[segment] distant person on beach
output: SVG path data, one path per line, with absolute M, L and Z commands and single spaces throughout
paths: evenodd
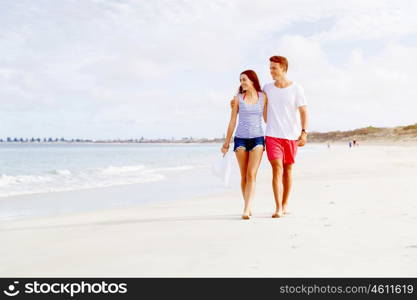
M 282 56 L 273 56 L 269 59 L 270 63 L 270 73 L 274 82 L 264 85 L 263 90 L 267 97 L 266 137 L 265 140 L 267 155 L 271 165 L 273 174 L 272 185 L 276 207 L 275 211 L 272 217 L 277 218 L 281 217 L 288 213 L 287 209 L 289 196 L 292 184 L 292 169 L 297 151 L 297 147 L 301 147 L 305 145 L 307 141 L 307 104 L 303 88 L 298 84 L 289 80 L 286 75 L 288 68 L 288 60 Z M 238 101 L 232 100 L 232 110 L 238 105 Z M 301 124 L 296 120 L 299 113 Z
M 349 141 L 349 148 L 353 147 L 352 146 L 352 143 L 353 142 Z
M 233 150 L 237 158 L 241 175 L 241 188 L 244 201 L 244 207 L 242 217 L 244 219 L 250 219 L 252 201 L 255 191 L 256 176 L 260 165 L 263 153 L 265 149 L 265 140 L 262 125 L 262 118 L 266 119 L 267 96 L 262 92 L 257 75 L 253 70 L 246 70 L 240 74 L 240 84 L 239 91 L 232 101 L 235 101 L 236 105 L 233 105 L 230 119 L 224 144 L 220 150 L 224 155 L 229 149 L 230 141 L 236 126 L 238 113 L 239 115 L 238 126 L 235 133 Z
M 356 140 L 353 140 L 353 146 L 356 146 Z

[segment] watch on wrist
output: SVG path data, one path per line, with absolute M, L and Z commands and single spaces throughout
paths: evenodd
M 301 132 L 307 134 L 306 130 L 304 129 L 302 129 Z

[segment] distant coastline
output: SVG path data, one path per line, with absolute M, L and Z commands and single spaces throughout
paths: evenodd
M 416 124 L 405 126 L 401 126 L 389 128 L 383 127 L 375 127 L 371 126 L 348 131 L 335 131 L 323 133 L 317 132 L 311 132 L 308 137 L 308 141 L 317 143 L 334 142 L 346 142 L 354 140 L 358 142 L 376 142 L 374 143 L 383 142 L 417 142 L 417 122 Z
M 31 139 L 25 138 L 13 138 L 0 139 L 0 143 L 7 144 L 23 144 L 21 143 L 30 144 L 62 144 L 97 143 L 113 143 L 118 144 L 123 143 L 132 144 L 167 143 L 177 143 L 181 144 L 188 143 L 220 143 L 224 142 L 224 138 L 214 138 L 210 139 L 206 138 L 196 138 L 188 137 L 190 138 L 174 139 L 114 139 L 80 139 L 50 138 L 46 139 L 46 138 L 39 139 L 35 138 Z
M 412 125 L 388 128 L 384 127 L 375 127 L 371 126 L 348 131 L 314 132 L 309 132 L 308 139 L 309 142 L 317 143 L 336 142 L 345 142 L 353 140 L 360 142 L 384 142 L 388 141 L 403 142 L 417 142 L 417 123 Z M 72 143 L 76 144 L 81 143 L 114 143 L 118 144 L 122 143 L 127 144 L 131 143 L 135 144 L 158 143 L 177 143 L 181 144 L 188 143 L 220 143 L 224 142 L 224 138 L 200 138 L 186 137 L 179 139 L 170 138 L 170 139 L 165 138 L 161 139 L 148 139 L 143 137 L 135 139 L 82 139 L 78 138 L 74 139 L 56 138 L 34 138 L 8 137 L 4 139 L 0 138 L 0 143 L 25 143 L 48 144 L 54 143 L 59 144 L 68 143 Z

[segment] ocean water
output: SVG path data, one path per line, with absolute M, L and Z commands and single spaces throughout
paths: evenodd
M 70 212 L 74 211 L 109 208 L 116 206 L 138 204 L 149 201 L 161 201 L 222 192 L 227 189 L 219 178 L 212 175 L 211 166 L 220 156 L 220 144 L 56 144 L 0 143 L 0 219 Z M 136 185 L 137 195 L 130 200 L 121 201 L 115 197 L 104 200 L 90 199 L 88 203 L 84 202 L 61 200 L 57 197 L 56 203 L 42 202 L 42 196 L 46 193 L 56 193 L 64 191 L 77 191 L 90 189 L 132 185 Z M 237 162 L 233 162 L 232 170 L 233 188 L 239 188 L 239 172 Z M 321 151 L 323 147 L 311 146 L 300 150 L 301 152 L 310 153 Z M 266 155 L 262 162 L 261 168 L 266 167 L 267 162 Z M 15 197 L 23 195 L 34 195 L 31 197 Z
M 137 183 L 144 184 L 149 182 L 162 181 L 168 178 L 173 173 L 192 169 L 208 167 L 210 158 L 218 147 L 211 145 L 196 144 L 192 145 L 171 144 L 24 144 L 0 144 L 0 197 L 27 194 L 84 189 Z

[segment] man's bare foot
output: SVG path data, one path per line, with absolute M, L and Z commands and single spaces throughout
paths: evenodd
M 283 213 L 281 212 L 275 212 L 272 216 L 272 218 L 278 218 L 283 217 Z
M 244 220 L 250 219 L 250 216 L 246 214 L 243 214 L 242 217 L 242 219 L 246 219 Z

